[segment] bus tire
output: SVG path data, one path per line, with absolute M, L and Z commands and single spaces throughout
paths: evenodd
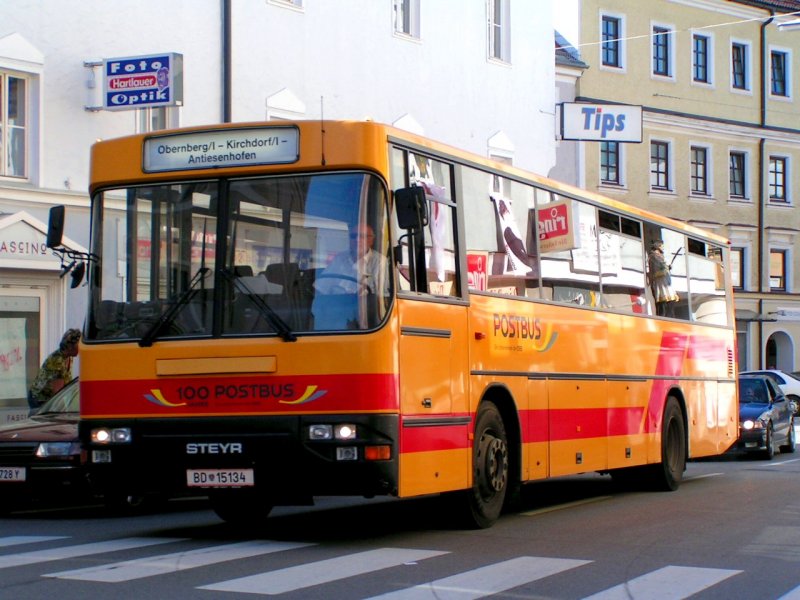
M 661 491 L 676 491 L 681 483 L 686 464 L 687 454 L 685 426 L 682 411 L 676 398 L 669 396 L 665 405 L 662 422 L 661 449 L 661 462 L 651 466 L 651 480 L 653 489 Z
M 217 492 L 210 494 L 209 499 L 212 509 L 220 519 L 230 524 L 252 526 L 265 521 L 273 506 L 263 497 L 251 491 L 244 491 L 236 490 L 234 491 Z
M 497 407 L 492 402 L 484 402 L 478 410 L 474 435 L 473 454 L 473 481 L 471 489 L 467 491 L 467 511 L 468 525 L 477 528 L 488 528 L 499 518 L 504 504 L 509 486 L 509 449 L 504 425 Z

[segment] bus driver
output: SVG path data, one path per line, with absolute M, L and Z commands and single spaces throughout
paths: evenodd
M 318 275 L 314 285 L 316 293 L 312 308 L 315 321 L 315 329 L 352 329 L 355 320 L 357 324 L 358 305 L 355 301 L 356 297 L 379 294 L 388 295 L 387 258 L 374 250 L 375 234 L 371 225 L 361 223 L 349 232 L 349 250 L 338 253 L 327 267 Z M 346 306 L 342 301 L 331 302 L 325 295 L 345 296 L 349 299 Z

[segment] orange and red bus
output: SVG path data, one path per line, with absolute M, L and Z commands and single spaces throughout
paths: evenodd
M 453 492 L 471 525 L 490 526 L 517 489 L 528 481 L 596 471 L 671 491 L 679 486 L 688 459 L 720 454 L 735 442 L 738 434 L 734 319 L 727 241 L 709 232 L 374 122 L 301 121 L 219 125 L 167 131 L 98 142 L 92 149 L 90 192 L 92 215 L 88 311 L 80 355 L 81 437 L 89 459 L 92 481 L 106 493 L 208 494 L 217 513 L 226 521 L 264 516 L 276 505 L 312 503 L 315 497 L 336 495 L 408 497 Z M 657 273 L 648 254 L 660 244 L 671 296 L 662 304 L 653 295 Z

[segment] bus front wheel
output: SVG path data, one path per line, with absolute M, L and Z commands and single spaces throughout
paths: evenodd
M 473 481 L 471 489 L 467 491 L 467 502 L 469 525 L 480 528 L 490 527 L 499 517 L 502 510 L 509 485 L 509 449 L 504 424 L 497 408 L 492 402 L 485 402 L 477 412 L 473 451 Z

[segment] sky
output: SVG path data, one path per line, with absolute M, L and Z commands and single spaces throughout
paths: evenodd
M 579 0 L 555 0 L 553 6 L 554 28 L 560 32 L 570 43 L 575 44 L 579 43 Z

